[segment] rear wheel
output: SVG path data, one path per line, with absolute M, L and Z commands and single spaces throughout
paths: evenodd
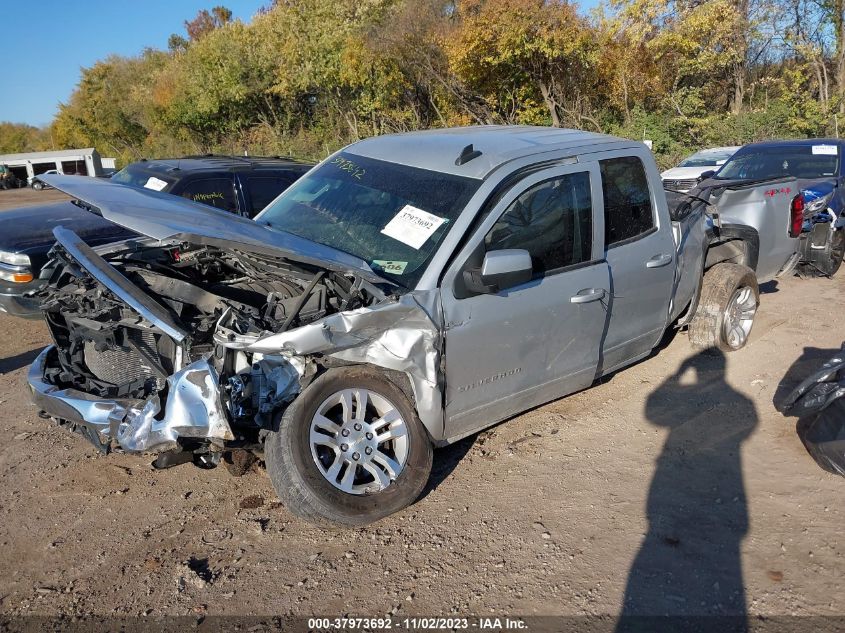
M 697 310 L 689 326 L 689 339 L 697 347 L 718 349 L 722 351 L 733 351 L 743 348 L 747 342 L 759 304 L 759 290 L 755 274 L 749 267 L 733 263 L 722 263 L 714 266 L 705 273 L 702 284 L 701 294 Z
M 402 390 L 377 371 L 362 366 L 331 369 L 307 387 L 285 411 L 278 430 L 265 439 L 265 455 L 268 473 L 281 500 L 291 512 L 309 521 L 324 525 L 362 526 L 405 508 L 419 496 L 428 480 L 432 463 L 432 446 L 426 432 Z
M 39 181 L 35 181 L 32 185 L 32 188 L 39 191 L 43 189 L 43 183 Z

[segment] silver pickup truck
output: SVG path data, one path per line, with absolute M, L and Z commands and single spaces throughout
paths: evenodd
M 157 453 L 158 468 L 191 461 L 208 468 L 234 456 L 262 456 L 279 495 L 292 513 L 322 524 L 363 525 L 412 504 L 428 481 L 435 446 L 448 444 L 537 405 L 587 387 L 598 378 L 649 355 L 669 328 L 687 326 L 693 344 L 730 351 L 746 344 L 759 301 L 755 269 L 766 279 L 789 261 L 790 188 L 770 184 L 675 201 L 670 210 L 652 154 L 641 143 L 580 131 L 524 127 L 481 127 L 378 137 L 353 144 L 325 160 L 269 205 L 254 222 L 156 192 L 126 188 L 95 179 L 44 177 L 87 209 L 145 236 L 93 249 L 71 231 L 57 227 L 53 258 L 41 274 L 50 281 L 40 298 L 54 341 L 35 361 L 28 376 L 35 404 L 59 423 L 81 433 L 101 449 Z M 780 241 L 742 225 L 740 216 L 756 214 Z

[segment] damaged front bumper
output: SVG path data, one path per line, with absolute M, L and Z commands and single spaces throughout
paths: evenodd
M 366 364 L 394 371 L 434 441 L 444 438 L 440 372 L 441 334 L 431 315 L 439 313 L 436 291 L 410 292 L 397 297 L 385 297 L 378 289 L 353 278 L 303 270 L 280 279 L 279 264 L 234 250 L 230 253 L 188 245 L 174 255 L 171 247 L 136 245 L 107 254 L 115 266 L 70 231 L 56 228 L 58 242 L 43 310 L 56 346 L 46 349 L 31 367 L 29 378 L 34 404 L 59 423 L 80 432 L 104 452 L 116 447 L 129 452 L 221 452 L 235 446 L 259 451 L 263 432 L 273 430 L 278 415 L 321 370 L 337 364 Z
M 218 374 L 207 360 L 196 361 L 167 378 L 167 401 L 163 410 L 157 393 L 146 400 L 128 399 L 104 399 L 73 389 L 62 389 L 44 380 L 45 370 L 56 361 L 56 349 L 51 345 L 38 356 L 30 369 L 28 377 L 33 403 L 49 416 L 81 433 L 103 452 L 107 452 L 116 446 L 128 452 L 161 452 L 179 448 L 179 440 L 200 440 L 221 443 L 234 439 L 220 396 Z

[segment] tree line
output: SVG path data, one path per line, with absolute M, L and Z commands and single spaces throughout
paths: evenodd
M 276 0 L 246 23 L 234 19 L 224 6 L 202 11 L 186 25 L 186 35 L 172 35 L 167 50 L 148 49 L 133 57 L 111 56 L 82 71 L 80 82 L 47 129 L 0 123 L 0 152 L 93 146 L 122 160 L 212 152 L 294 156 L 316 159 L 350 142 L 373 135 L 444 126 L 499 123 L 563 126 L 652 140 L 660 163 L 668 165 L 693 148 L 774 138 L 837 135 L 845 121 L 845 0 L 607 0 L 586 16 L 566 0 Z

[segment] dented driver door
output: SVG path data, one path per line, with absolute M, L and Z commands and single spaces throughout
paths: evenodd
M 604 221 L 601 212 L 601 184 L 596 162 L 543 170 L 526 177 L 505 194 L 477 230 L 443 278 L 442 298 L 445 320 L 446 436 L 453 440 L 479 430 L 529 408 L 589 386 L 594 380 L 607 317 L 606 307 L 609 288 L 609 269 L 603 258 Z M 480 266 L 486 252 L 502 249 L 526 249 L 532 257 L 533 272 L 531 280 L 496 292 L 474 293 L 465 281 L 465 272 Z

